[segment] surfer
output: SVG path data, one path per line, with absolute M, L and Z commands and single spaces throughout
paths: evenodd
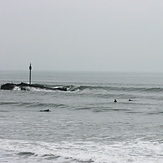
M 44 110 L 40 110 L 40 112 L 50 112 L 50 110 L 48 109 Z

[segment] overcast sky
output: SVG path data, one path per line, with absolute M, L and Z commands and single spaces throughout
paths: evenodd
M 30 62 L 31 62 L 35 70 L 73 71 L 136 71 L 144 72 L 148 71 L 157 72 L 163 72 L 163 0 L 0 0 L 0 70 L 27 70 Z

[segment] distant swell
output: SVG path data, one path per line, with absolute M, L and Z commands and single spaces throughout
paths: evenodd
M 35 155 L 34 153 L 30 152 L 19 152 L 18 155 L 26 156 L 30 156 Z
M 107 86 L 78 86 L 80 87 L 76 87 L 75 90 L 84 91 L 82 90 L 97 91 L 109 91 L 124 92 L 143 92 L 150 93 L 150 92 L 152 93 L 163 92 L 163 88 L 161 87 L 123 87 Z
M 66 106 L 64 104 L 60 104 L 48 103 L 42 103 L 32 102 L 30 103 L 26 102 L 28 103 L 24 102 L 0 102 L 0 105 L 10 105 L 19 106 L 23 107 L 21 106 L 28 107 L 36 107 L 43 108 L 47 107 L 52 108 L 56 108 L 61 107 L 59 108 L 63 108 Z

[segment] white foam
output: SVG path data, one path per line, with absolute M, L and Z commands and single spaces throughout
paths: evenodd
M 29 91 L 40 92 L 54 92 L 54 90 L 50 90 L 38 88 L 31 87 L 27 87 L 25 88 Z
M 105 144 L 90 142 L 62 142 L 58 143 L 36 142 L 31 141 L 11 140 L 4 140 L 0 139 L 0 151 L 2 151 L 0 157 L 4 157 L 5 153 L 10 152 L 13 156 L 12 162 L 15 158 L 16 159 L 21 161 L 22 158 L 15 154 L 22 152 L 29 152 L 34 153 L 34 157 L 26 157 L 27 160 L 32 158 L 37 161 L 42 162 L 48 161 L 45 156 L 52 155 L 56 157 L 54 162 L 78 162 L 83 161 L 87 162 L 92 161 L 95 163 L 151 163 L 162 163 L 163 153 L 163 143 L 153 142 L 147 141 L 137 140 L 130 142 L 118 142 L 110 144 Z
M 13 90 L 17 91 L 15 90 L 21 90 L 20 87 L 16 86 L 15 86 Z

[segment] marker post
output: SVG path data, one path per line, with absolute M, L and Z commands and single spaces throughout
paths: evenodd
M 29 74 L 29 84 L 31 84 L 31 73 L 32 67 L 30 62 L 29 71 L 30 69 Z

